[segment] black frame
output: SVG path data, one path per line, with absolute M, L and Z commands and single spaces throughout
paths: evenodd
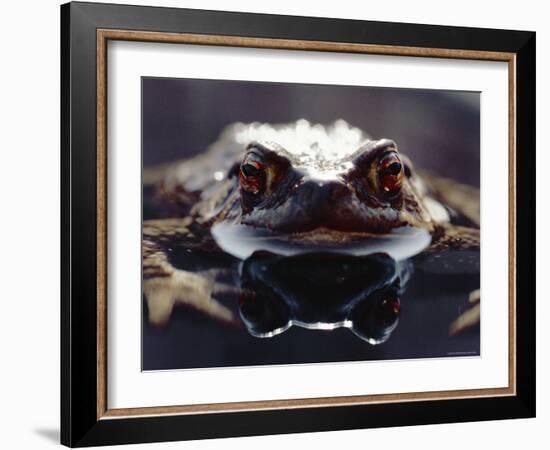
M 531 32 L 271 15 L 86 3 L 70 3 L 61 6 L 61 307 L 61 443 L 70 446 L 81 446 L 336 430 L 377 427 L 535 417 L 535 81 L 535 33 Z M 97 419 L 97 316 L 96 153 L 96 32 L 98 28 L 238 36 L 504 52 L 516 53 L 516 167 L 517 211 L 516 228 L 517 241 L 516 372 L 517 395 L 512 396 L 288 409 L 107 419 Z

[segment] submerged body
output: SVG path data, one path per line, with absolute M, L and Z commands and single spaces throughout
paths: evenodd
M 177 300 L 189 303 L 194 296 L 208 297 L 207 308 L 215 305 L 206 286 L 194 274 L 172 268 L 165 253 L 163 243 L 190 239 L 215 249 L 219 247 L 242 258 L 263 247 L 270 239 L 285 240 L 282 255 L 294 248 L 299 253 L 312 248 L 328 248 L 333 251 L 362 248 L 366 252 L 384 253 L 384 245 L 377 247 L 372 242 L 401 242 L 404 236 L 423 236 L 423 240 L 405 255 L 409 257 L 421 251 L 430 252 L 454 248 L 477 248 L 479 244 L 479 195 L 477 190 L 451 181 L 418 173 L 408 158 L 401 153 L 395 142 L 389 139 L 372 140 L 365 133 L 341 120 L 327 126 L 311 124 L 303 119 L 294 123 L 280 125 L 258 124 L 235 124 L 228 127 L 207 151 L 192 159 L 148 171 L 144 175 L 144 184 L 155 186 L 158 200 L 176 217 L 144 221 L 144 291 L 151 311 L 158 304 L 171 308 Z M 229 243 L 223 241 L 226 234 L 209 232 L 218 228 L 255 230 L 260 237 L 246 253 L 232 252 L 234 241 L 244 234 L 230 234 Z M 224 315 L 223 307 L 204 312 L 220 318 Z M 167 312 L 157 314 L 153 311 L 153 322 L 164 322 Z M 165 286 L 173 283 L 180 288 L 168 294 Z M 395 258 L 388 246 L 387 253 Z

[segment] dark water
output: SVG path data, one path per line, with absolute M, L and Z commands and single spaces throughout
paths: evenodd
M 171 252 L 172 263 L 185 270 L 206 271 L 219 274 L 217 280 L 236 288 L 228 292 L 221 292 L 215 297 L 233 311 L 237 320 L 230 324 L 222 323 L 187 307 L 176 307 L 167 326 L 160 328 L 149 325 L 146 306 L 143 317 L 143 370 L 233 366 L 421 358 L 480 355 L 479 324 L 455 336 L 449 336 L 449 324 L 469 307 L 468 293 L 479 287 L 479 253 L 468 251 L 439 254 L 398 263 L 386 256 L 379 254 L 363 257 L 344 255 L 305 255 L 283 259 L 261 251 L 243 262 L 224 254 L 214 254 L 174 247 Z M 303 325 L 293 325 L 285 330 L 291 320 Z M 328 331 L 331 326 L 342 326 Z

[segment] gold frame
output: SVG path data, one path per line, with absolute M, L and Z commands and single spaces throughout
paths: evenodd
M 516 294 L 516 182 L 515 178 L 516 80 L 516 57 L 515 53 L 380 45 L 240 37 L 234 36 L 188 34 L 106 29 L 97 29 L 97 36 L 97 354 L 97 419 L 176 414 L 214 413 L 274 409 L 335 406 L 429 400 L 438 400 L 483 397 L 516 396 Z M 106 190 L 107 158 L 107 44 L 108 40 L 115 40 L 261 48 L 375 54 L 398 56 L 429 57 L 499 61 L 508 63 L 509 83 L 509 224 L 508 244 L 509 248 L 509 298 L 508 387 L 496 388 L 350 396 L 238 402 L 191 405 L 156 406 L 133 408 L 107 409 L 107 366 L 106 362 L 107 342 L 107 294 L 106 290 L 107 270 Z

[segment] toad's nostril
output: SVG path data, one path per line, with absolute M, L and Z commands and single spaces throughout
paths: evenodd
M 329 202 L 336 202 L 343 199 L 348 196 L 349 196 L 350 192 L 349 188 L 345 184 L 341 182 L 331 182 L 327 184 L 328 195 Z
M 301 204 L 303 208 L 312 211 L 314 211 L 325 205 L 328 199 L 329 191 L 325 183 L 313 180 L 308 180 L 301 185 L 297 200 Z
M 300 191 L 297 199 L 304 209 L 307 209 L 312 215 L 316 215 L 322 212 L 333 211 L 338 206 L 337 202 L 345 200 L 349 195 L 349 190 L 343 182 L 337 181 L 332 181 L 309 179 L 300 186 Z

